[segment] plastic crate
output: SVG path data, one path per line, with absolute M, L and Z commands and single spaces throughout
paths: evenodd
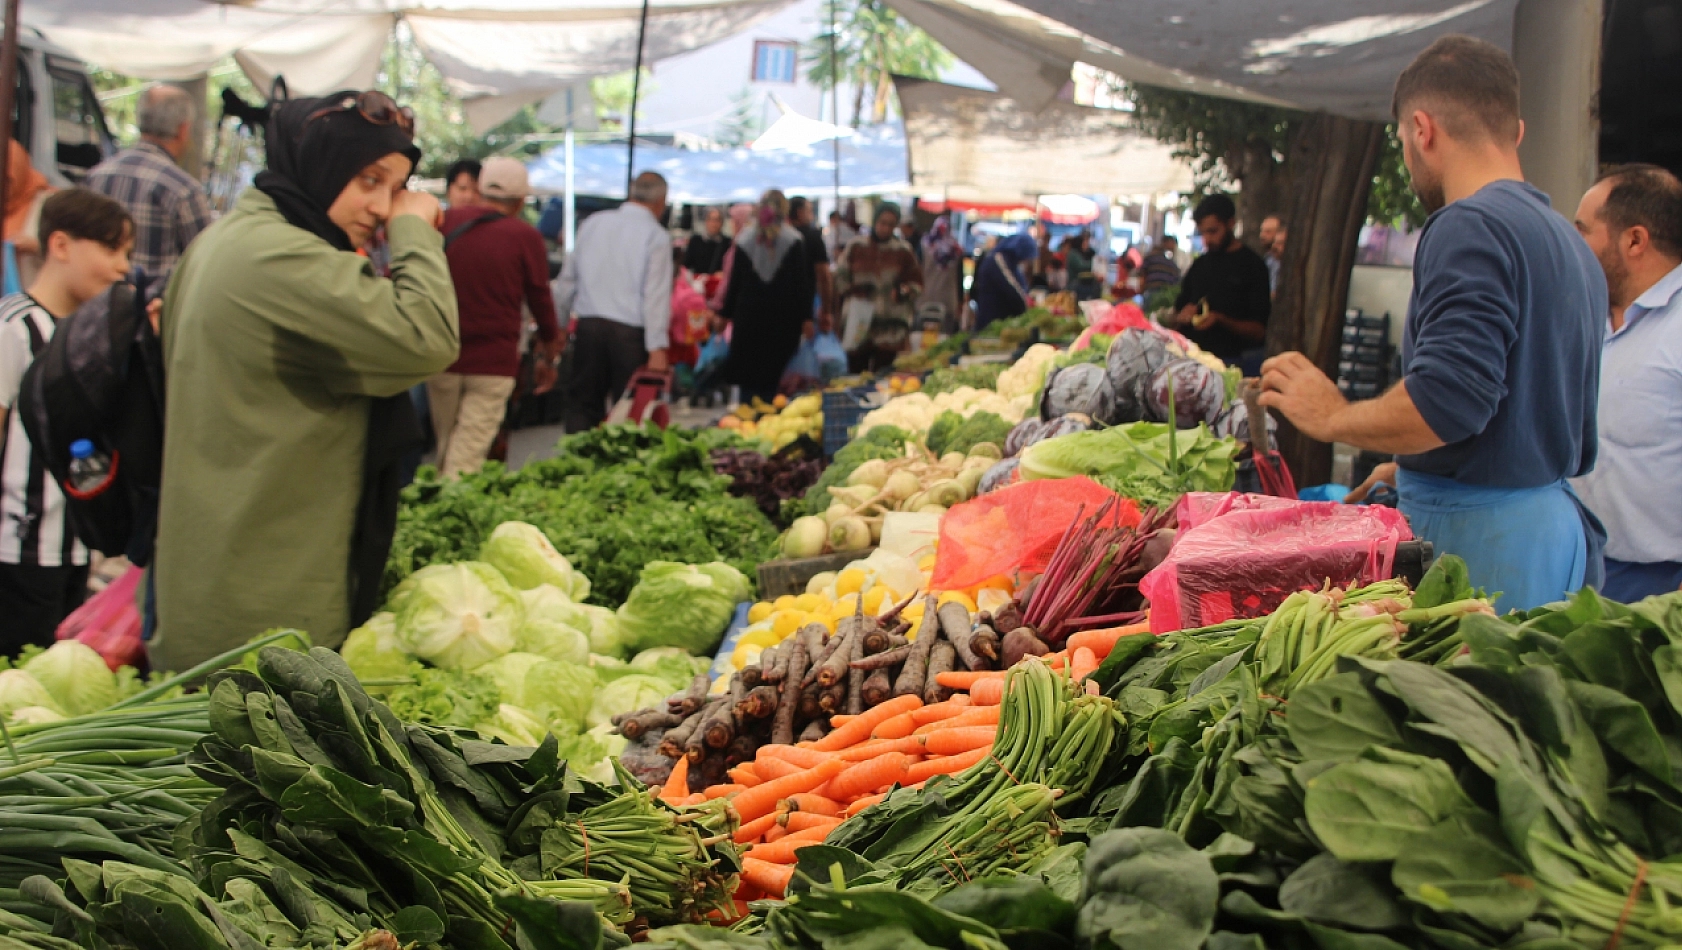
M 849 390 L 823 393 L 822 411 L 824 416 L 823 429 L 823 449 L 826 457 L 833 457 L 851 438 L 852 430 L 872 407 L 869 402 L 870 387 L 859 387 Z

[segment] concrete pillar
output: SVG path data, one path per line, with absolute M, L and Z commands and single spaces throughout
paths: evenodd
M 1549 195 L 1555 209 L 1569 216 L 1594 179 L 1597 171 L 1599 126 L 1594 106 L 1599 87 L 1602 23 L 1602 0 L 1520 0 L 1515 12 L 1513 54 L 1521 79 L 1521 113 L 1526 129 L 1519 151 L 1527 180 Z
M 192 79 L 169 83 L 180 88 L 188 94 L 195 106 L 189 145 L 178 161 L 181 167 L 196 179 L 203 181 L 205 177 L 207 130 L 210 126 L 208 112 L 210 105 L 208 90 L 208 75 L 201 75 Z

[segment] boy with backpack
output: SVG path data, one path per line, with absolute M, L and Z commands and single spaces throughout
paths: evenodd
M 122 204 L 85 188 L 71 188 L 54 193 L 42 206 L 38 231 L 43 265 L 26 291 L 0 298 L 0 412 L 6 419 L 0 431 L 0 656 L 12 656 L 27 644 L 51 645 L 58 624 L 86 598 L 89 553 L 67 521 L 65 497 L 24 430 L 16 405 L 24 374 L 50 341 L 58 324 L 127 275 L 134 238 L 134 223 Z

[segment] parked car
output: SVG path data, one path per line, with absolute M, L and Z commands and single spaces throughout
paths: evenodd
M 97 96 L 83 63 L 69 52 L 53 44 L 37 31 L 26 27 L 20 34 L 17 83 L 14 95 L 13 136 L 29 150 L 32 164 L 55 186 L 66 187 L 81 182 L 89 170 L 117 151 Z

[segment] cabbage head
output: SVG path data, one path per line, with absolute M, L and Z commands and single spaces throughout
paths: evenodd
M 76 640 L 61 640 L 24 663 L 21 668 L 43 687 L 54 701 L 26 705 L 43 705 L 71 716 L 80 716 L 95 712 L 115 703 L 118 698 L 117 679 L 97 651 Z
M 514 652 L 487 663 L 477 671 L 495 681 L 502 702 L 534 712 L 548 719 L 560 720 L 576 725 L 582 723 L 590 708 L 597 686 L 596 676 L 589 667 L 548 659 L 535 654 Z
M 620 677 L 607 684 L 597 691 L 586 718 L 586 725 L 592 729 L 611 722 L 613 716 L 660 705 L 674 691 L 668 681 L 662 677 L 648 674 L 632 673 Z
M 549 583 L 522 592 L 526 619 L 519 632 L 516 650 L 540 654 L 548 658 L 581 664 L 587 663 L 591 647 L 589 632 L 592 625 L 592 613 L 582 605 L 575 603 L 560 589 Z
M 589 641 L 589 650 L 593 654 L 623 658 L 628 652 L 625 646 L 623 633 L 618 616 L 613 610 L 595 605 L 579 605 L 589 618 L 589 625 L 586 631 Z
M 427 566 L 409 576 L 394 594 L 393 604 L 397 617 L 397 633 L 403 648 L 440 667 L 471 670 L 514 649 L 525 612 L 523 600 L 495 568 L 481 562 L 468 562 Z
M 497 739 L 511 746 L 530 747 L 540 746 L 550 731 L 544 721 L 530 711 L 508 703 L 499 704 L 496 715 L 488 720 L 475 724 L 474 729 L 486 738 Z
M 590 592 L 590 581 L 573 567 L 569 560 L 557 550 L 539 528 L 525 522 L 509 521 L 498 526 L 480 549 L 480 560 L 498 569 L 515 588 L 527 590 L 546 584 L 553 585 L 576 601 L 583 601 Z
M 405 650 L 397 634 L 395 615 L 389 612 L 381 612 L 370 618 L 367 623 L 351 632 L 339 649 L 340 654 L 359 680 L 373 680 L 390 679 L 409 676 L 414 657 Z
M 732 617 L 737 602 L 746 596 L 747 580 L 738 570 L 720 561 L 698 566 L 656 560 L 643 568 L 639 581 L 617 613 L 626 648 L 634 652 L 657 646 L 678 646 L 695 655 L 706 655 L 716 648 Z
M 681 649 L 674 647 L 655 647 L 637 654 L 629 663 L 629 671 L 662 677 L 673 686 L 669 692 L 677 692 L 687 688 L 696 675 L 707 672 L 711 665 L 711 660 L 691 656 Z
M 0 670 L 0 718 L 11 718 L 24 709 L 43 708 L 62 714 L 63 710 L 44 686 L 28 673 L 20 669 Z

